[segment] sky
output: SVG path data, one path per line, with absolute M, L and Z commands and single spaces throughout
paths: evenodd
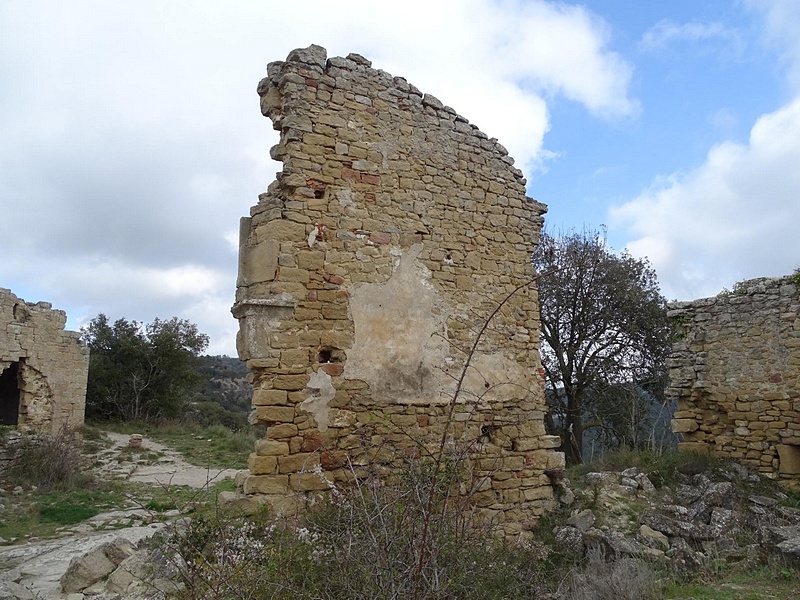
M 591 0 L 563 3 L 542 0 L 266 1 L 71 1 L 0 0 L 0 284 L 29 302 L 46 301 L 67 312 L 69 329 L 78 329 L 100 313 L 144 322 L 176 316 L 190 320 L 211 337 L 208 353 L 235 355 L 236 322 L 231 315 L 237 268 L 238 223 L 282 167 L 268 157 L 278 135 L 260 113 L 256 87 L 270 61 L 283 60 L 292 49 L 316 43 L 327 48 L 329 58 L 355 52 L 442 100 L 507 147 L 528 180 L 528 195 L 550 206 L 545 225 L 550 232 L 605 228 L 610 246 L 650 260 L 668 300 L 687 300 L 713 295 L 743 279 L 790 274 L 800 263 L 800 3 L 795 0 Z

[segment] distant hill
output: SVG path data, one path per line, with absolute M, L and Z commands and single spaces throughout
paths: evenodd
M 245 425 L 247 416 L 251 409 L 252 387 L 247 381 L 248 370 L 243 362 L 237 358 L 226 356 L 199 356 L 197 370 L 208 379 L 200 394 L 201 398 L 194 404 L 200 420 L 206 420 L 210 422 L 221 422 L 231 427 L 237 428 Z

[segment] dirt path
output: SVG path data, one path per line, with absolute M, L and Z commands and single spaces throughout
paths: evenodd
M 72 560 L 86 555 L 94 549 L 113 541 L 123 539 L 135 545 L 151 537 L 165 526 L 166 521 L 180 516 L 179 511 L 174 510 L 156 517 L 148 510 L 136 506 L 99 514 L 85 521 L 63 530 L 57 539 L 43 539 L 15 545 L 0 547 L 0 598 L 35 598 L 39 600 L 60 600 L 69 597 L 61 591 L 60 580 Z M 174 486 L 186 486 L 200 490 L 225 479 L 233 479 L 237 473 L 236 469 L 203 468 L 188 464 L 179 453 L 164 445 L 147 438 L 143 440 L 142 455 L 151 455 L 148 459 L 127 460 L 137 458 L 127 451 L 130 435 L 106 431 L 107 436 L 113 444 L 93 456 L 99 479 L 125 480 L 165 487 Z M 18 595 L 7 589 L 16 582 L 25 589 Z M 121 596 L 113 594 L 103 594 L 98 591 L 93 597 L 104 599 Z M 73 598 L 84 598 L 84 594 L 74 594 Z
M 115 470 L 123 474 L 127 471 L 127 477 L 117 477 L 128 479 L 129 481 L 156 484 L 164 486 L 177 485 L 201 489 L 225 479 L 233 479 L 238 471 L 234 469 L 204 468 L 189 464 L 179 453 L 163 445 L 148 438 L 143 438 L 143 447 L 148 450 L 162 454 L 155 464 L 117 464 Z M 103 454 L 117 455 L 128 446 L 130 435 L 113 432 L 106 432 L 107 436 L 111 439 L 114 445 Z

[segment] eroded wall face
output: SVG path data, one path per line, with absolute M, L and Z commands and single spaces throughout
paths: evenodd
M 564 466 L 558 439 L 545 435 L 543 384 L 539 374 L 537 294 L 532 284 L 513 296 L 492 321 L 476 351 L 451 420 L 446 416 L 466 355 L 484 321 L 501 300 L 533 277 L 530 256 L 537 242 L 545 206 L 525 197 L 525 180 L 503 148 L 435 98 L 422 94 L 405 80 L 374 69 L 362 56 L 327 59 L 324 48 L 312 47 L 292 52 L 286 62 L 271 63 L 258 89 L 262 111 L 280 132 L 280 142 L 270 153 L 284 168 L 241 225 L 240 269 L 234 314 L 241 322 L 237 349 L 252 371 L 255 390 L 253 420 L 267 425 L 266 438 L 258 442 L 241 489 L 248 494 L 267 494 L 278 511 L 293 512 L 303 498 L 351 478 L 348 465 L 400 467 L 406 459 L 436 448 L 446 428 L 449 447 L 468 449 L 481 490 L 473 498 L 481 513 L 512 534 L 541 513 L 553 496 L 545 470 Z
M 753 280 L 739 284 L 734 292 L 716 297 L 671 305 L 670 316 L 681 332 L 670 359 L 670 394 L 678 398 L 678 406 L 672 430 L 683 435 L 682 449 L 710 451 L 731 457 L 763 472 L 787 478 L 800 478 L 800 299 L 797 277 Z
M 6 289 L 0 288 L 0 373 L 14 373 L 14 377 L 4 377 L 3 401 L 9 404 L 11 395 L 15 395 L 17 420 L 19 427 L 44 433 L 53 433 L 63 426 L 75 427 L 83 424 L 89 357 L 89 350 L 80 342 L 79 333 L 64 330 L 66 316 L 63 311 L 53 310 L 49 302 L 27 303 Z M 9 411 L 4 410 L 4 419 Z

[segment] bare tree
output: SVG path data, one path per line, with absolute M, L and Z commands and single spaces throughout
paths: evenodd
M 552 432 L 561 435 L 568 464 L 582 463 L 584 431 L 590 427 L 608 425 L 619 429 L 619 418 L 631 409 L 621 404 L 632 399 L 631 388 L 655 396 L 663 395 L 665 379 L 665 361 L 670 349 L 671 331 L 666 314 L 666 301 L 660 294 L 655 272 L 646 259 L 638 259 L 625 252 L 618 255 L 611 251 L 600 232 L 583 232 L 553 236 L 544 232 L 533 260 L 537 271 L 550 273 L 538 281 L 542 330 L 542 360 L 551 412 L 548 425 Z M 614 390 L 623 390 L 625 394 L 610 397 Z

